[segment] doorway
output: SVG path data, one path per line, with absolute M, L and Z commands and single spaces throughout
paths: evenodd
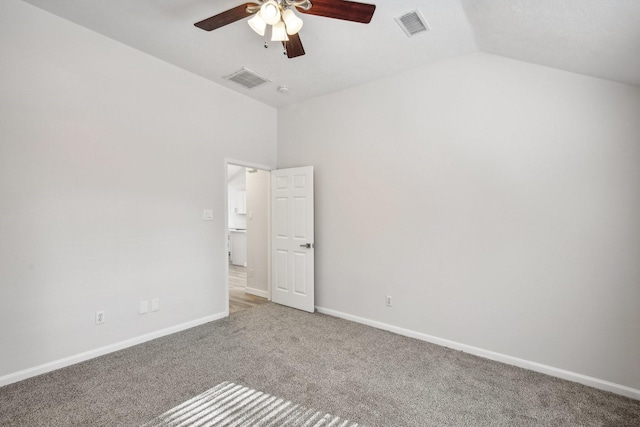
M 269 261 L 270 215 L 269 204 L 270 174 L 267 170 L 240 163 L 227 162 L 227 247 L 229 314 L 248 309 L 269 301 L 270 293 L 270 270 Z

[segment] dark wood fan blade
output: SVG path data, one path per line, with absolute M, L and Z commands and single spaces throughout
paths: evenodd
M 376 7 L 375 5 L 356 2 L 343 0 L 311 0 L 312 6 L 309 10 L 296 9 L 302 13 L 350 21 L 362 23 L 369 23 L 373 16 Z
M 207 31 L 211 31 L 242 19 L 253 14 L 246 11 L 248 6 L 255 6 L 257 3 L 246 3 L 216 15 L 194 24 L 197 27 Z
M 289 35 L 289 41 L 282 41 L 283 45 L 287 53 L 288 58 L 294 58 L 305 54 L 305 52 L 300 39 L 299 34 Z

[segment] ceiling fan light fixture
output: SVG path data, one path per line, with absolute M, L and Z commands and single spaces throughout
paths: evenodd
M 302 19 L 294 12 L 304 13 L 324 17 L 366 24 L 370 23 L 376 8 L 374 4 L 361 3 L 357 1 L 347 0 L 252 0 L 252 2 L 242 4 L 195 23 L 196 27 L 206 31 L 212 31 L 241 20 L 247 19 L 251 28 L 264 38 L 264 45 L 268 48 L 268 40 L 282 42 L 284 54 L 289 58 L 296 58 L 306 54 L 298 33 L 303 25 Z
M 282 19 L 286 26 L 287 34 L 292 35 L 297 34 L 303 26 L 303 20 L 296 16 L 292 9 L 286 9 L 282 14 Z
M 261 17 L 267 24 L 271 25 L 275 25 L 280 22 L 281 18 L 280 8 L 278 4 L 275 0 L 269 0 L 262 5 L 259 13 Z
M 271 40 L 274 41 L 280 41 L 280 42 L 289 40 L 284 22 L 281 21 L 276 24 L 272 26 L 272 36 Z
M 259 13 L 256 13 L 248 22 L 249 26 L 258 34 L 264 37 L 267 24 L 261 17 Z

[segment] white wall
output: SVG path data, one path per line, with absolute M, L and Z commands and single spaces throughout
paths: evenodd
M 314 164 L 316 173 L 316 302 L 323 308 L 518 358 L 640 390 L 640 89 L 484 54 L 477 54 L 443 62 L 280 110 L 278 132 L 278 168 Z M 394 307 L 384 307 L 385 294 L 393 297 Z
M 186 323 L 223 315 L 226 309 L 224 273 L 225 247 L 225 158 L 238 158 L 264 165 L 276 164 L 276 110 L 16 0 L 5 0 L 0 3 L 0 219 L 0 385 L 20 378 L 14 374 L 69 357 Z M 160 311 L 141 316 L 137 314 L 139 300 L 160 298 Z M 106 324 L 94 325 L 95 310 L 106 310 Z M 202 209 L 214 209 L 214 221 L 202 222 Z M 247 114 L 257 120 L 251 127 L 242 120 Z
M 270 179 L 270 171 L 258 170 L 254 173 L 247 173 L 246 177 L 247 185 L 247 265 L 248 269 L 247 280 L 247 292 L 263 297 L 268 297 L 268 283 L 270 271 L 268 262 L 270 218 L 269 209 Z

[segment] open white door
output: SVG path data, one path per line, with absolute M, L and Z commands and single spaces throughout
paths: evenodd
M 287 306 L 310 312 L 315 312 L 314 293 L 314 221 L 313 166 L 294 168 L 271 171 L 272 243 L 272 301 Z

